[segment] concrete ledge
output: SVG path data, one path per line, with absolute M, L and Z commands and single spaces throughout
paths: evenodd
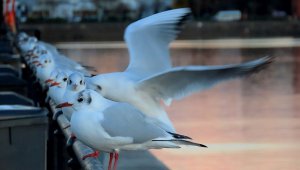
M 171 43 L 170 47 L 178 49 L 210 49 L 221 48 L 226 49 L 231 48 L 235 49 L 236 48 L 269 48 L 300 47 L 300 39 L 291 37 L 281 37 L 279 38 L 247 38 L 225 39 L 220 39 L 198 40 L 177 40 Z M 54 45 L 59 49 L 64 50 L 72 50 L 77 49 L 75 50 L 90 49 L 123 49 L 127 48 L 127 47 L 124 41 L 102 41 L 100 42 L 58 42 Z

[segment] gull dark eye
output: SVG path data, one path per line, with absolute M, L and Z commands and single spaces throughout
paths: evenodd
M 82 80 L 80 80 L 80 84 L 82 85 Z
M 81 97 L 76 101 L 81 102 L 83 101 L 83 98 Z
M 72 84 L 72 80 L 69 80 L 69 84 Z
M 44 63 L 47 63 L 49 61 L 45 60 Z
M 67 81 L 67 78 L 63 78 L 63 81 Z
M 98 90 L 102 90 L 102 87 L 99 85 L 97 85 L 97 88 Z

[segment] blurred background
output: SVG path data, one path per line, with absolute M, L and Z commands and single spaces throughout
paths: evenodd
M 296 0 L 275 0 L 271 1 L 263 0 L 251 0 L 247 1 L 237 0 L 225 0 L 221 1 L 215 0 L 17 0 L 16 7 L 18 10 L 18 17 L 21 22 L 45 22 L 49 21 L 58 22 L 110 22 L 131 21 L 162 11 L 173 8 L 184 7 L 190 7 L 193 11 L 194 16 L 198 20 L 221 20 L 220 12 L 227 10 L 232 10 L 239 13 L 239 17 L 232 18 L 232 20 L 255 20 L 270 19 L 274 20 L 279 19 L 286 19 L 297 18 L 299 15 L 299 2 Z
M 139 19 L 165 10 L 184 7 L 188 7 L 192 9 L 193 18 L 187 24 L 178 38 L 171 46 L 172 61 L 175 66 L 184 65 L 209 65 L 238 63 L 268 55 L 276 57 L 275 62 L 266 69 L 255 75 L 242 79 L 226 82 L 204 92 L 195 94 L 182 100 L 174 102 L 167 110 L 178 132 L 190 136 L 196 141 L 206 144 L 209 148 L 184 148 L 177 150 L 165 149 L 151 152 L 168 168 L 174 170 L 196 169 L 211 170 L 219 169 L 234 170 L 267 170 L 286 170 L 299 169 L 300 147 L 300 107 L 299 103 L 300 95 L 300 57 L 300 0 L 181 0 L 17 0 L 15 6 L 18 25 L 19 29 L 35 35 L 42 40 L 55 44 L 63 54 L 82 63 L 97 68 L 95 74 L 116 71 L 122 71 L 128 65 L 128 54 L 123 38 L 123 33 L 127 25 Z
M 193 21 L 187 25 L 187 30 L 182 35 L 184 39 L 203 39 L 229 37 L 249 37 L 253 36 L 257 37 L 276 36 L 299 36 L 298 29 L 299 25 L 297 21 L 300 14 L 300 2 L 297 0 L 275 0 L 271 1 L 263 0 L 250 0 L 248 1 L 238 0 L 144 0 L 16 0 L 15 5 L 17 21 L 22 29 L 38 28 L 42 33 L 47 31 L 47 34 L 41 34 L 43 40 L 52 42 L 63 41 L 77 41 L 122 40 L 123 29 L 131 22 L 158 12 L 173 8 L 188 7 L 192 9 L 193 13 Z M 99 34 L 106 30 L 112 30 L 103 34 Z M 68 34 L 63 34 L 68 31 Z

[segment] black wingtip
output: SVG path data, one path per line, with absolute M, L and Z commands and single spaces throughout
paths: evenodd
M 270 66 L 270 64 L 271 64 L 276 61 L 275 60 L 276 57 L 270 56 L 266 56 L 261 59 L 265 60 L 259 65 L 256 65 L 258 66 L 254 69 L 254 73 L 255 71 L 256 73 L 261 71 L 262 70 L 263 70 Z
M 181 139 L 177 139 L 163 140 L 159 140 L 153 139 L 155 140 L 151 140 L 154 141 L 169 142 L 173 142 L 178 144 L 181 145 L 188 145 L 200 147 L 208 148 L 207 146 L 203 144 L 197 143 L 194 142 Z
M 97 76 L 96 74 L 92 74 L 88 76 L 83 76 L 89 78 Z
M 185 144 L 195 146 L 209 148 L 207 146 L 203 144 L 197 143 L 191 141 L 183 140 L 179 139 L 181 140 L 176 140 L 179 142 L 183 144 Z
M 199 144 L 198 145 L 199 147 L 203 147 L 208 148 L 206 145 L 202 144 L 197 143 Z
M 268 55 L 265 56 L 260 59 L 264 60 L 265 61 L 263 62 L 270 63 L 274 62 L 276 57 Z
M 176 139 L 188 139 L 192 140 L 193 139 L 187 136 L 175 133 L 169 132 L 168 131 L 166 132 L 170 134 Z
M 249 76 L 253 74 L 253 73 L 257 73 L 265 69 L 271 65 L 275 60 L 276 57 L 270 56 L 266 56 L 259 59 L 251 61 L 245 63 L 240 65 L 239 69 L 243 70 L 244 74 L 244 76 Z
M 92 71 L 97 72 L 96 68 L 92 66 L 84 65 L 82 65 L 82 67 L 90 71 Z
M 275 62 L 276 58 L 277 57 L 271 56 L 265 56 L 266 62 L 266 63 L 270 64 L 274 62 Z

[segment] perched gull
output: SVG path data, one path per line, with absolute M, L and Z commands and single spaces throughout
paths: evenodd
M 65 100 L 64 99 L 63 97 L 66 90 L 67 83 L 68 79 L 68 75 L 64 72 L 62 71 L 58 73 L 55 79 L 50 86 L 48 92 L 48 96 L 56 103 L 61 103 Z
M 50 87 L 53 82 L 55 81 L 56 77 L 59 73 L 61 70 L 57 69 L 56 69 L 54 70 L 53 70 L 47 80 L 44 81 L 46 82 L 44 82 L 48 88 L 49 87 Z
M 139 111 L 129 104 L 125 103 L 117 103 L 106 99 L 96 92 L 88 89 L 78 93 L 77 97 L 73 98 L 73 100 L 58 105 L 57 108 L 72 106 L 75 111 L 72 115 L 71 120 L 71 129 L 77 139 L 96 150 L 96 152 L 83 157 L 83 159 L 92 156 L 98 156 L 97 151 L 102 151 L 110 153 L 109 169 L 111 169 L 112 158 L 115 157 L 114 168 L 115 170 L 118 159 L 118 152 L 121 150 L 143 150 L 150 149 L 173 148 L 180 148 L 180 145 L 189 145 L 201 147 L 206 147 L 205 145 L 192 142 L 189 137 L 169 132 L 164 130 L 152 123 Z
M 22 53 L 26 53 L 32 50 L 37 42 L 37 39 L 34 37 L 28 37 L 18 42 L 18 46 L 20 49 Z
M 77 71 L 82 73 L 87 76 L 90 76 L 90 74 L 86 68 L 77 62 L 64 55 L 59 52 L 58 51 L 56 47 L 48 43 L 42 41 L 38 41 L 37 46 L 42 49 L 47 50 L 51 55 L 55 61 L 59 65 L 63 68 L 65 69 Z
M 37 42 L 29 55 L 30 56 L 32 60 L 39 58 L 39 56 L 40 56 L 46 53 L 53 58 L 54 62 L 57 63 L 57 67 L 60 67 L 61 69 L 68 70 L 72 70 L 80 72 L 87 76 L 90 76 L 90 74 L 87 69 L 86 69 L 78 63 L 75 61 L 59 53 L 55 47 L 47 43 L 40 41 L 38 43 Z
M 69 76 L 67 86 L 65 92 L 63 96 L 63 100 L 68 101 L 72 101 L 76 96 L 77 98 L 78 93 L 85 89 L 86 89 L 86 84 L 85 80 L 84 75 L 78 72 L 74 72 Z M 70 107 L 64 107 L 66 108 L 62 108 L 63 113 L 67 118 L 69 121 L 71 118 L 71 116 L 74 111 L 74 109 Z
M 56 70 L 56 66 L 53 59 L 50 55 L 49 53 L 45 53 L 43 54 L 42 55 L 38 57 L 40 58 L 34 59 L 35 60 L 31 63 L 37 63 L 36 76 L 39 80 L 41 85 L 44 86 L 45 81 L 48 79 L 49 79 L 51 73 L 55 70 Z

